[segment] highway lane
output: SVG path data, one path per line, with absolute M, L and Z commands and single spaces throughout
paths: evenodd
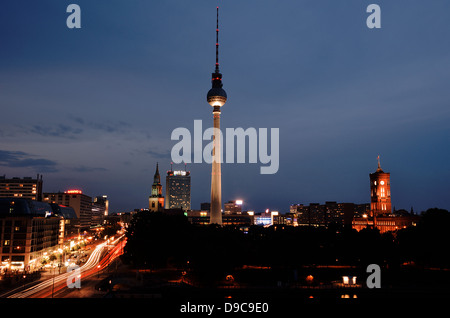
M 24 298 L 36 296 L 41 297 L 47 297 L 51 295 L 56 291 L 61 289 L 67 285 L 67 281 L 70 277 L 74 278 L 74 272 L 68 272 L 56 276 L 12 295 L 8 296 L 8 298 Z M 105 242 L 98 245 L 94 250 L 85 264 L 79 268 L 79 279 L 92 274 L 99 270 L 102 270 L 109 263 L 107 258 L 111 261 L 111 257 L 118 257 L 121 249 L 116 246 L 112 249 L 112 253 L 108 253 L 107 257 L 101 259 L 102 254 L 106 248 L 117 244 L 123 237 L 123 235 L 112 242 Z
M 59 286 L 55 287 L 54 294 L 53 298 L 68 298 L 93 297 L 98 297 L 99 293 L 95 288 L 96 284 L 100 281 L 99 275 L 102 270 L 105 274 L 108 267 L 114 264 L 115 260 L 121 255 L 123 254 L 123 247 L 125 246 L 126 238 L 123 241 L 112 248 L 103 258 L 96 267 L 82 273 L 81 285 L 81 289 L 73 288 L 71 289 L 66 287 L 66 285 L 62 284 Z M 36 294 L 32 296 L 33 298 L 42 297 L 48 297 L 51 295 L 49 291 L 46 296 Z

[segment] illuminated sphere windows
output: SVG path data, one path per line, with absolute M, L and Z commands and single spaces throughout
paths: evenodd
M 224 89 L 217 87 L 213 87 L 208 91 L 207 96 L 207 101 L 212 107 L 217 106 L 222 107 L 225 103 L 227 100 L 227 95 Z

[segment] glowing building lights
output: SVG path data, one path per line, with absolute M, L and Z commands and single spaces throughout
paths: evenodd
M 82 190 L 76 189 L 71 189 L 64 192 L 67 194 L 82 194 Z

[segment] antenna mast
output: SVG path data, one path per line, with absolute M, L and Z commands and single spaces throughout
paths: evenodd
M 217 16 L 216 33 L 216 57 L 215 72 L 218 73 L 219 73 L 219 8 L 217 5 Z

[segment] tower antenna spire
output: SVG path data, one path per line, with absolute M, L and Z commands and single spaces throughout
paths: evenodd
M 219 73 L 219 8 L 217 5 L 217 15 L 216 32 L 216 55 L 215 72 L 218 73 Z

